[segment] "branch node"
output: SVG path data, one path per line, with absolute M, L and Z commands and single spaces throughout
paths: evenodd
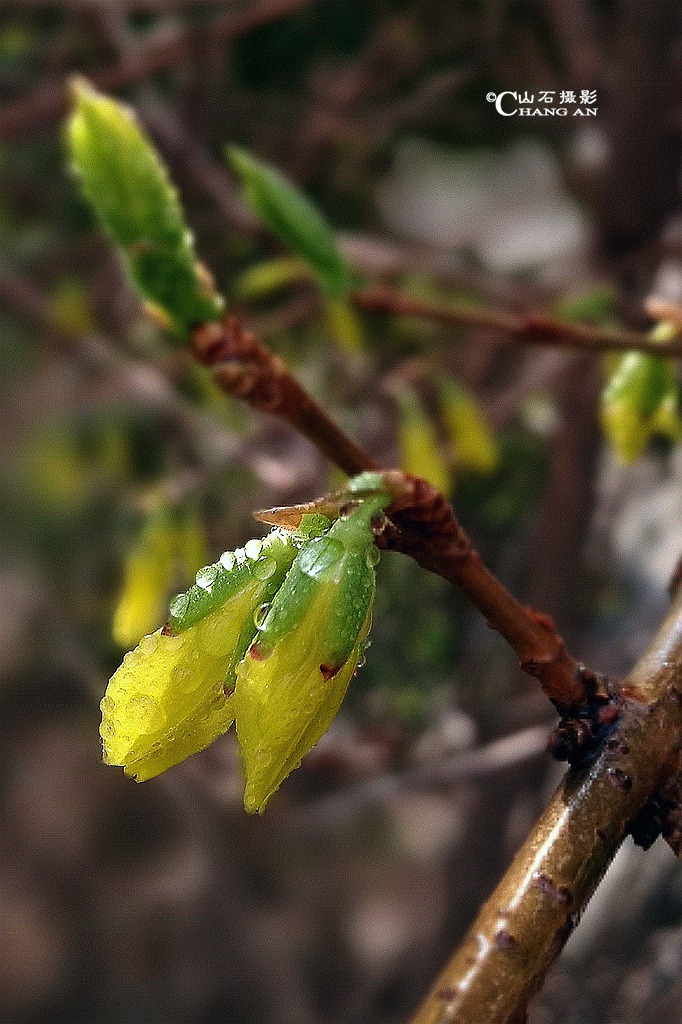
M 556 760 L 564 760 L 575 767 L 582 767 L 595 758 L 606 743 L 606 748 L 618 753 L 628 753 L 612 746 L 615 741 L 609 738 L 621 714 L 621 703 L 613 691 L 607 677 L 581 666 L 577 670 L 576 675 L 586 697 L 585 704 L 566 708 L 559 707 L 562 717 L 558 725 L 549 737 L 547 749 Z

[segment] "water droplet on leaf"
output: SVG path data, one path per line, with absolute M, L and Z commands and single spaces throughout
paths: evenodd
M 197 585 L 206 590 L 210 590 L 218 574 L 218 569 L 217 565 L 211 565 L 203 568 L 196 574 L 196 581 Z
M 328 570 L 342 559 L 345 552 L 343 544 L 334 538 L 324 537 L 313 541 L 305 546 L 298 557 L 298 564 L 301 571 L 313 579 L 319 578 Z
M 190 602 L 190 598 L 188 593 L 181 593 L 172 598 L 169 605 L 170 613 L 173 618 L 180 619 L 185 615 L 188 610 Z
M 221 554 L 219 561 L 225 570 L 230 571 L 234 567 L 235 563 L 235 557 L 233 551 L 227 551 Z
M 254 560 L 258 558 L 262 550 L 262 541 L 258 539 L 253 539 L 248 541 L 244 548 L 244 552 L 248 558 Z
M 253 572 L 257 579 L 264 581 L 271 578 L 276 571 L 277 567 L 277 563 L 274 559 L 266 557 L 256 562 L 254 566 Z
M 261 604 L 254 614 L 254 623 L 257 629 L 262 629 L 270 609 L 270 605 L 268 602 Z

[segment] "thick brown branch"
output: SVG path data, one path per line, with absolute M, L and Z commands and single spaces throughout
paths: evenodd
M 639 811 L 657 790 L 667 791 L 665 776 L 682 743 L 682 597 L 680 593 L 652 645 L 620 689 L 623 711 L 614 732 L 591 767 L 569 772 L 534 829 L 415 1017 L 411 1024 L 518 1024 L 525 1019 L 527 1001 L 538 989 Z
M 409 297 L 382 286 L 356 292 L 351 298 L 358 307 L 369 312 L 417 318 L 456 327 L 472 328 L 505 334 L 524 344 L 595 352 L 639 350 L 662 356 L 682 357 L 682 339 L 665 342 L 654 341 L 641 333 L 615 328 L 598 328 L 587 325 L 563 322 L 542 314 L 518 315 L 491 310 L 446 306 Z
M 302 387 L 281 361 L 275 356 L 252 334 L 244 330 L 235 317 L 228 316 L 219 324 L 207 324 L 195 330 L 192 340 L 194 354 L 199 361 L 212 369 L 216 383 L 227 392 L 245 401 L 257 410 L 276 416 L 304 435 L 328 458 L 335 463 L 347 474 L 354 475 L 368 469 L 378 469 L 378 464 L 348 437 Z

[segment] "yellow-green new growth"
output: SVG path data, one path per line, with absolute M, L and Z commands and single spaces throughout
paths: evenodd
M 123 766 L 126 773 L 143 782 L 209 745 L 231 726 L 233 719 L 232 698 L 235 666 L 243 656 L 256 630 L 254 615 L 259 606 L 275 594 L 299 549 L 294 538 L 275 530 L 263 541 L 251 541 L 244 549 L 221 556 L 221 561 L 198 572 L 196 585 L 172 601 L 170 626 L 143 638 L 135 650 L 128 654 L 110 681 L 101 704 L 102 716 L 101 732 L 105 763 Z
M 628 464 L 637 460 L 652 437 L 665 436 L 674 441 L 682 440 L 682 403 L 679 384 L 671 361 L 648 353 L 632 351 L 622 357 L 604 389 L 601 404 L 601 419 L 603 428 L 621 462 Z M 651 334 L 652 339 L 667 340 L 675 336 L 675 330 L 661 323 Z
M 425 479 L 445 495 L 449 494 L 453 486 L 452 474 L 441 452 L 436 427 L 420 402 L 414 390 L 409 385 L 403 385 L 396 392 L 396 399 L 398 406 L 397 438 L 401 469 L 405 472 Z
M 269 798 L 326 731 L 338 711 L 362 653 L 370 626 L 378 553 L 373 541 L 371 518 L 389 503 L 388 495 L 383 494 L 362 503 L 356 511 L 336 522 L 325 536 L 308 542 L 302 549 L 259 627 L 259 635 L 238 667 L 234 703 L 236 727 L 244 765 L 246 782 L 244 802 L 247 812 L 263 811 Z
M 226 689 L 225 681 L 244 620 L 254 612 L 252 591 L 242 595 L 239 600 L 209 616 L 196 626 L 177 636 L 166 635 L 162 629 L 143 639 L 135 650 L 129 653 L 110 681 L 101 703 L 102 721 L 100 729 L 106 764 L 123 766 L 125 773 L 140 782 L 150 779 L 207 746 L 229 729 L 234 719 L 232 700 Z
M 500 461 L 499 447 L 483 413 L 472 394 L 454 379 L 443 375 L 439 382 L 442 418 L 449 435 L 455 456 L 457 469 L 464 472 L 469 471 L 484 474 L 490 474 L 496 470 Z
M 83 190 L 101 222 L 117 243 L 127 270 L 138 292 L 178 334 L 185 335 L 191 327 L 219 318 L 223 301 L 215 292 L 196 256 L 191 235 L 186 225 L 176 191 L 170 182 L 165 168 L 151 143 L 141 130 L 132 111 L 120 103 L 98 93 L 85 80 L 77 80 L 72 87 L 74 111 L 66 126 L 66 138 L 73 166 L 80 178 Z
M 226 154 L 243 187 L 244 196 L 249 205 L 281 240 L 308 263 L 327 294 L 334 298 L 339 298 L 352 286 L 353 276 L 335 241 L 333 232 L 318 207 L 304 194 L 276 170 L 240 148 L 228 147 Z
M 189 581 L 206 561 L 206 540 L 201 520 L 190 512 L 161 504 L 152 511 L 126 558 L 123 582 L 114 613 L 112 627 L 113 639 L 124 649 L 138 642 L 143 635 L 150 633 L 163 621 L 170 588 L 179 581 Z
M 329 529 L 329 520 L 319 513 L 305 515 L 294 535 L 274 529 L 263 541 L 252 540 L 241 550 L 225 553 L 218 563 L 198 571 L 196 585 L 172 600 L 169 625 L 142 640 L 113 676 L 103 699 L 101 732 L 105 763 L 124 766 L 125 773 L 143 782 L 209 745 L 236 721 L 246 776 L 245 808 L 262 811 L 270 796 L 323 734 L 337 712 L 361 656 L 370 624 L 378 556 L 372 530 L 372 518 L 391 502 L 378 474 L 363 474 L 350 482 L 348 509 Z

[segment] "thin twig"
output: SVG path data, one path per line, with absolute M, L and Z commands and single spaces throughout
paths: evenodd
M 382 286 L 355 292 L 350 298 L 358 307 L 368 312 L 416 318 L 457 327 L 473 328 L 505 334 L 524 344 L 595 352 L 639 350 L 662 356 L 682 357 L 682 339 L 665 342 L 655 341 L 640 333 L 618 328 L 599 328 L 581 324 L 563 322 L 543 314 L 535 314 L 522 316 L 493 310 L 447 306 L 409 297 Z
M 251 333 L 242 328 L 236 317 L 228 316 L 220 323 L 206 324 L 194 331 L 192 340 L 193 350 L 198 361 L 212 369 L 216 383 L 227 392 L 245 401 L 258 410 L 278 417 L 308 438 L 322 453 L 349 475 L 379 468 L 378 464 L 347 436 L 328 415 L 324 409 L 308 394 L 280 360 L 275 356 Z
M 621 719 L 591 766 L 569 772 L 490 899 L 486 902 L 464 941 L 435 984 L 411 1024 L 520 1024 L 525 1018 L 527 1004 L 564 945 L 606 869 L 629 830 L 634 817 L 662 785 L 679 752 L 682 733 L 682 593 L 678 597 L 653 642 L 619 690 L 624 704 Z
M 309 4 L 311 0 L 263 0 L 265 1 L 240 15 L 229 14 L 224 18 L 193 28 L 184 27 L 170 35 L 164 32 L 163 37 L 141 47 L 137 53 L 124 61 L 91 76 L 92 85 L 106 92 L 116 91 L 168 68 L 176 66 L 193 57 L 207 40 L 230 42 L 264 25 L 294 13 Z M 0 139 L 7 140 L 42 127 L 60 118 L 66 111 L 68 101 L 66 83 L 50 83 L 17 102 L 8 105 L 0 113 Z
M 596 701 L 608 705 L 608 695 L 602 679 L 571 658 L 551 618 L 519 603 L 482 561 L 456 517 L 452 507 L 438 490 L 426 481 L 401 473 L 383 473 L 386 486 L 395 499 L 388 511 L 390 522 L 377 544 L 408 553 L 421 565 L 460 587 L 488 621 L 507 641 L 515 652 L 524 671 L 538 679 L 555 706 L 564 713 Z

